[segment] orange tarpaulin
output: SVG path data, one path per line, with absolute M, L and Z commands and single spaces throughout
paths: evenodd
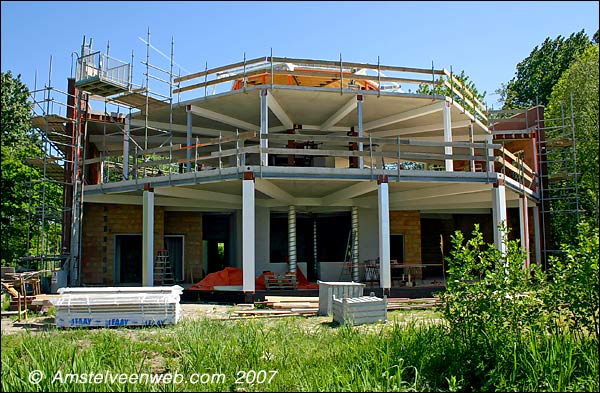
M 227 267 L 220 271 L 208 274 L 205 278 L 188 288 L 191 290 L 214 290 L 214 286 L 243 285 L 243 273 L 241 269 L 231 267 Z M 297 289 L 317 289 L 319 288 L 318 284 L 311 284 L 299 268 L 297 268 Z M 255 290 L 262 290 L 266 289 L 265 284 L 264 274 L 261 274 L 255 281 Z

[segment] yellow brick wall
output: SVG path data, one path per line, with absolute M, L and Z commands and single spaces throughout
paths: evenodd
M 421 234 L 420 211 L 390 211 L 390 234 L 404 234 L 404 259 L 407 264 L 412 263 L 421 264 Z M 414 279 L 422 279 L 421 269 L 415 269 L 417 270 L 414 274 Z
M 141 205 L 99 204 L 86 203 L 83 210 L 82 243 L 81 263 L 82 267 L 82 284 L 91 284 L 114 285 L 115 253 L 115 235 L 122 234 L 142 234 L 143 213 Z M 163 207 L 155 207 L 154 214 L 154 255 L 160 250 L 164 248 L 164 231 L 165 213 Z

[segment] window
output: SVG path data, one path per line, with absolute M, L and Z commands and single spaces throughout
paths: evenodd
M 390 234 L 390 260 L 394 260 L 398 263 L 402 263 L 405 262 L 404 243 L 404 234 Z

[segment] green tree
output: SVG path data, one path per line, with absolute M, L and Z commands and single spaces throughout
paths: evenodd
M 1 185 L 0 198 L 2 207 L 0 223 L 2 234 L 0 253 L 3 264 L 17 265 L 21 258 L 29 254 L 31 249 L 35 252 L 46 253 L 46 249 L 40 249 L 40 238 L 41 218 L 34 213 L 42 204 L 43 195 L 45 195 L 47 204 L 57 206 L 61 203 L 60 187 L 56 184 L 41 183 L 42 174 L 40 170 L 28 164 L 28 158 L 42 156 L 42 144 L 38 133 L 31 131 L 31 107 L 28 88 L 21 80 L 20 74 L 15 78 L 9 70 L 1 75 L 2 100 L 1 105 L 2 110 L 1 125 L 2 130 L 1 159 Z M 54 237 L 51 244 L 56 244 L 59 233 L 59 224 L 47 222 L 44 229 Z M 30 239 L 32 244 L 28 244 Z
M 583 211 L 583 218 L 592 222 L 598 227 L 599 223 L 599 166 L 598 157 L 599 135 L 599 47 L 597 44 L 590 47 L 573 61 L 571 65 L 563 74 L 553 88 L 548 105 L 546 109 L 547 127 L 561 126 L 562 120 L 551 120 L 561 118 L 564 113 L 569 135 L 571 132 L 571 100 L 574 119 L 574 130 L 576 142 L 579 199 L 580 207 Z M 553 230 L 558 244 L 565 243 L 571 243 L 565 234 L 574 226 L 563 219 L 554 223 Z M 561 200 L 556 200 L 554 208 L 560 208 Z
M 465 108 L 466 111 L 475 115 L 476 117 L 481 119 L 481 116 L 474 111 L 471 106 L 466 103 L 463 98 L 458 95 L 442 82 L 449 79 L 443 76 L 439 80 L 440 83 L 435 85 L 421 84 L 415 92 L 419 94 L 448 96 L 452 98 Z M 453 75 L 463 86 L 467 88 L 470 93 L 480 101 L 483 102 L 485 98 L 486 92 L 480 93 L 473 82 L 465 72 L 463 69 L 461 72 Z M 461 94 L 469 100 L 472 104 L 477 105 L 471 97 L 462 89 L 457 86 L 454 88 L 462 93 Z
M 536 46 L 527 58 L 517 64 L 516 75 L 506 84 L 496 91 L 504 102 L 503 109 L 509 109 L 527 108 L 537 104 L 547 105 L 554 85 L 573 60 L 591 45 L 590 39 L 583 30 L 572 34 L 566 39 L 560 35 L 554 39 L 547 38 L 540 47 Z

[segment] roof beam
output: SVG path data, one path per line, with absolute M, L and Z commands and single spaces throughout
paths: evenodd
M 178 132 L 187 132 L 187 126 L 179 124 L 171 124 L 162 122 L 152 121 L 148 121 L 148 126 L 159 129 L 164 131 L 168 131 L 170 130 Z M 222 130 L 212 129 L 197 127 L 192 127 L 192 134 L 211 136 L 219 136 L 220 134 L 233 133 L 233 131 Z M 146 124 L 144 120 L 138 119 L 130 119 L 130 125 L 134 127 L 145 127 Z
M 389 116 L 376 120 L 368 122 L 363 124 L 363 130 L 367 131 L 389 125 L 419 117 L 423 116 L 443 110 L 443 105 L 445 105 L 445 101 L 437 101 L 435 103 L 418 108 L 413 109 L 408 111 L 393 115 Z
M 241 205 L 242 201 L 242 196 L 211 191 L 192 189 L 184 187 L 162 187 L 160 188 L 155 188 L 155 193 L 158 195 L 188 199 L 210 201 L 216 201 L 233 204 L 237 204 Z
M 287 203 L 295 205 L 296 203 L 296 198 L 276 185 L 269 181 L 265 179 L 257 178 L 255 181 L 255 189 L 272 198 L 275 199 L 287 202 Z
M 395 130 L 375 131 L 369 134 L 373 137 L 380 137 L 399 136 L 412 134 L 419 133 L 423 133 L 443 130 L 443 124 L 432 124 L 423 126 L 419 126 L 396 129 Z M 461 128 L 469 126 L 471 122 L 470 120 L 462 120 L 450 123 L 452 128 Z
M 202 117 L 206 118 L 246 130 L 251 131 L 259 132 L 259 127 L 256 125 L 222 114 L 203 108 L 199 107 L 195 105 L 188 105 L 188 110 L 193 114 Z
M 390 202 L 405 202 L 414 200 L 419 201 L 432 198 L 437 198 L 454 197 L 458 195 L 469 194 L 473 193 L 486 192 L 491 190 L 490 186 L 485 184 L 481 185 L 482 184 L 469 185 L 471 184 L 456 183 L 458 184 L 452 184 L 435 187 L 431 187 L 390 193 Z M 491 200 L 491 194 L 488 196 Z
M 294 124 L 287 114 L 276 100 L 273 94 L 271 94 L 267 102 L 269 108 L 273 113 L 281 122 L 286 129 L 293 129 Z
M 335 192 L 322 198 L 323 200 L 323 205 L 328 206 L 336 203 L 337 202 L 344 201 L 364 194 L 368 193 L 377 189 L 377 185 L 376 182 L 370 181 L 363 181 L 354 184 L 343 189 Z
M 357 107 L 356 102 L 357 101 L 356 96 L 352 96 L 350 99 L 324 122 L 321 124 L 320 129 L 323 130 L 327 130 L 336 124 L 340 121 Z
M 183 207 L 198 208 L 214 208 L 239 209 L 239 205 L 235 204 L 224 203 L 212 201 L 205 201 L 205 202 L 181 198 L 155 197 L 155 206 Z M 98 194 L 99 195 L 90 195 L 85 197 L 86 203 L 108 203 L 134 205 L 142 205 L 144 197 L 135 195 Z

